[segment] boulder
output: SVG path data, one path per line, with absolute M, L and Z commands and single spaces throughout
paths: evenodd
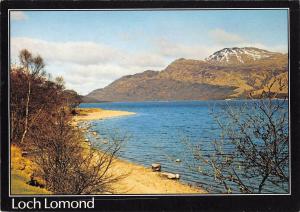
M 152 167 L 152 171 L 161 171 L 161 165 L 158 163 L 154 163 L 150 166 Z
M 89 142 L 89 138 L 88 140 L 86 137 L 85 142 Z
M 28 156 L 28 152 L 27 151 L 23 151 L 22 153 L 22 157 Z
M 181 160 L 180 159 L 176 159 L 176 162 L 181 162 Z
M 178 174 L 171 173 L 165 172 L 160 173 L 163 175 L 161 176 L 167 177 L 169 179 L 179 179 L 180 177 L 180 175 Z

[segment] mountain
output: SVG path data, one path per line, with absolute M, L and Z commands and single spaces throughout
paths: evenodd
M 230 65 L 249 64 L 254 63 L 260 61 L 263 59 L 271 60 L 269 59 L 273 58 L 281 57 L 279 56 L 283 55 L 280 53 L 272 52 L 265 50 L 260 49 L 251 47 L 247 47 L 241 48 L 233 47 L 235 48 L 225 48 L 221 50 L 216 52 L 207 58 L 205 60 L 210 63 L 226 65 Z
M 215 99 L 238 98 L 246 98 L 250 92 L 256 95 L 264 90 L 275 78 L 279 78 L 287 84 L 288 80 L 288 55 L 269 51 L 251 47 L 235 48 L 225 48 L 212 54 L 204 60 L 194 60 L 181 58 L 174 61 L 161 71 L 155 71 L 149 70 L 139 73 L 122 77 L 104 88 L 98 89 L 93 91 L 86 96 L 86 99 L 97 101 L 139 101 L 162 100 L 202 100 Z M 272 91 L 280 93 L 280 95 L 287 95 L 288 89 L 286 85 L 282 90 L 279 83 L 275 83 Z

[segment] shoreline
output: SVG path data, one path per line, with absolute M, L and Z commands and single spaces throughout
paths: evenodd
M 162 176 L 160 172 L 152 172 L 151 167 L 147 167 L 119 158 L 115 158 L 113 164 L 111 168 L 110 173 L 117 175 L 125 175 L 127 176 L 121 179 L 117 182 L 112 185 L 115 194 L 202 194 L 207 193 L 204 189 L 198 188 L 184 183 L 178 180 L 172 180 Z M 108 110 L 92 108 L 80 108 L 79 112 L 82 115 L 76 115 L 73 119 L 73 123 L 77 123 L 83 121 L 101 120 L 109 118 L 126 116 L 136 114 L 132 112 Z M 86 143 L 87 148 L 93 148 Z
M 81 108 L 78 110 L 81 115 L 77 115 L 73 117 L 73 122 L 86 121 L 99 120 L 116 117 L 120 117 L 125 116 L 134 115 L 137 113 L 124 111 L 110 110 L 106 110 L 98 108 Z

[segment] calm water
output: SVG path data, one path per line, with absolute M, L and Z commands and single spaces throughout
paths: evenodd
M 181 174 L 181 180 L 188 183 L 194 184 L 198 183 L 206 185 L 214 184 L 211 179 L 200 175 L 188 168 L 184 161 L 192 162 L 192 157 L 191 153 L 186 151 L 186 146 L 183 141 L 187 139 L 189 144 L 200 144 L 204 151 L 211 151 L 212 147 L 212 140 L 216 138 L 220 135 L 220 131 L 212 115 L 209 115 L 213 107 L 217 111 L 224 105 L 229 103 L 235 105 L 243 104 L 243 101 L 219 101 L 183 101 L 161 102 L 100 103 L 81 104 L 80 107 L 85 108 L 100 108 L 112 110 L 121 110 L 135 112 L 136 115 L 92 121 L 93 129 L 99 133 L 102 139 L 106 139 L 116 135 L 127 138 L 126 146 L 121 150 L 121 158 L 148 167 L 154 162 L 162 164 L 162 171 L 177 173 Z M 178 158 L 183 162 L 175 162 Z M 100 142 L 98 139 L 91 142 Z

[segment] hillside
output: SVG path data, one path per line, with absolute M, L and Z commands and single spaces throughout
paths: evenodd
M 249 92 L 256 94 L 260 92 L 276 78 L 280 78 L 283 82 L 288 83 L 288 55 L 250 47 L 240 48 L 234 48 L 226 48 L 216 52 L 203 60 L 178 59 L 171 63 L 163 71 L 154 71 L 148 70 L 144 72 L 132 75 L 125 76 L 115 81 L 104 88 L 94 90 L 85 97 L 86 100 L 101 101 L 136 101 L 159 100 L 202 100 L 215 99 L 238 98 L 246 98 Z M 273 91 L 285 96 L 288 90 L 287 86 L 280 90 L 278 82 L 274 87 Z
M 44 188 L 43 188 L 36 186 L 30 185 L 29 183 L 31 179 L 31 175 L 32 177 L 36 171 L 35 168 L 36 168 L 36 164 L 29 158 L 25 157 L 22 156 L 22 150 L 18 147 L 12 144 L 11 149 L 11 193 L 15 195 L 20 194 L 50 194 L 52 193 Z M 43 183 L 41 179 L 37 178 L 34 178 L 42 185 L 43 185 Z

